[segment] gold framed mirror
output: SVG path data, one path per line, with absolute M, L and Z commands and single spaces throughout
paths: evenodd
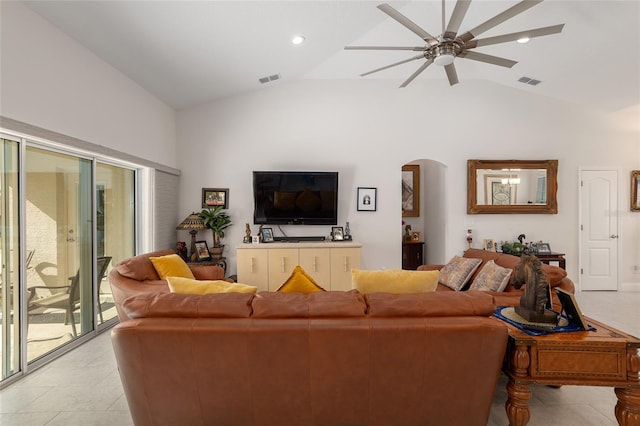
M 631 211 L 640 211 L 640 170 L 632 170 L 631 173 L 631 208 L 630 206 Z
M 467 214 L 557 214 L 557 180 L 558 160 L 468 160 L 468 177 Z

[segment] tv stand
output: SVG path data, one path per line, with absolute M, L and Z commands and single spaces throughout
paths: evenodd
M 274 241 L 279 242 L 304 242 L 321 241 L 325 241 L 325 237 L 323 236 L 303 236 L 287 237 L 281 236 L 279 237 L 274 237 Z

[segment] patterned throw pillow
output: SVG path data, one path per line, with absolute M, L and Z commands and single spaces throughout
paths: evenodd
M 461 291 L 475 271 L 482 262 L 482 259 L 466 258 L 455 256 L 440 270 L 440 275 L 439 282 L 456 291 Z
M 494 260 L 489 260 L 484 266 L 478 274 L 471 285 L 470 290 L 491 291 L 502 292 L 506 288 L 513 270 L 505 268 L 495 264 Z

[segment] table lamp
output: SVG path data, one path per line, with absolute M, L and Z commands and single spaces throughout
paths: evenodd
M 191 244 L 189 257 L 191 258 L 195 252 L 196 233 L 200 230 L 207 229 L 203 219 L 197 213 L 193 212 L 179 224 L 176 228 L 178 230 L 189 230 L 191 235 Z

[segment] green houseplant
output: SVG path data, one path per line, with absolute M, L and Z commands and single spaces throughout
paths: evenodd
M 213 236 L 213 249 L 219 249 L 220 254 L 222 251 L 220 242 L 221 238 L 224 238 L 225 230 L 231 226 L 232 224 L 231 220 L 228 214 L 224 211 L 222 206 L 218 206 L 211 209 L 203 209 L 200 213 L 200 217 L 203 219 L 205 226 L 212 230 Z

